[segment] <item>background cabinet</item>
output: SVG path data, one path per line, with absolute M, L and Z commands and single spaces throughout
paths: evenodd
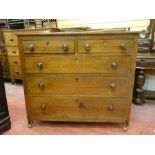
M 1 63 L 1 58 L 0 60 L 0 130 L 6 130 L 11 128 L 11 125 L 10 118 L 8 110 L 6 97 L 4 84 L 2 76 Z

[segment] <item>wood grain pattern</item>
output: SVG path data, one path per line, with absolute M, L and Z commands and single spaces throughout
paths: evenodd
M 67 76 L 60 75 L 56 75 L 45 77 L 28 77 L 27 80 L 28 94 L 31 95 L 75 95 L 82 95 L 95 96 L 114 97 L 127 97 L 128 95 L 129 85 L 130 84 L 126 82 L 130 79 L 127 77 L 106 77 L 102 76 L 82 75 L 83 76 L 77 74 L 73 75 L 65 75 Z M 41 86 L 38 84 L 40 84 L 44 85 L 42 87 L 38 87 Z
M 114 56 L 90 55 L 79 55 L 75 56 L 69 55 L 68 56 L 62 55 L 58 56 L 54 55 L 55 56 L 43 56 L 45 57 L 39 56 L 34 56 L 36 57 L 31 56 L 25 57 L 25 67 L 26 73 L 100 73 L 123 74 L 129 74 L 130 72 L 130 68 L 131 62 L 130 57 L 124 56 Z M 42 63 L 43 67 L 42 69 L 38 69 L 37 65 L 38 63 Z M 112 66 L 112 64 L 114 61 L 117 65 L 116 69 L 115 70 Z
M 40 41 L 41 40 L 37 41 L 25 41 L 23 42 L 24 50 L 25 53 L 43 53 L 41 54 L 48 53 L 74 53 L 74 40 L 44 40 Z M 33 46 L 33 50 L 31 52 L 28 47 L 30 46 L 28 45 L 32 45 Z M 66 52 L 64 49 L 64 45 L 65 43 L 68 49 Z
M 123 55 L 127 54 L 131 54 L 133 47 L 133 40 L 129 39 L 128 40 L 126 39 L 104 39 L 100 40 L 79 40 L 78 43 L 78 52 L 81 53 L 110 53 L 108 52 L 112 53 L 116 53 L 125 54 Z M 86 45 L 89 45 L 90 47 L 90 51 L 86 50 Z M 126 49 L 121 49 L 121 44 L 124 44 Z
M 55 97 L 30 97 L 30 101 L 31 115 L 33 119 L 45 120 L 64 121 L 108 121 L 117 122 L 124 121 L 124 118 L 126 114 L 127 109 L 126 107 L 125 98 L 104 98 L 84 97 L 59 97 L 53 96 Z M 109 110 L 109 105 L 113 106 L 113 110 Z M 45 108 L 43 109 L 41 104 L 45 104 Z

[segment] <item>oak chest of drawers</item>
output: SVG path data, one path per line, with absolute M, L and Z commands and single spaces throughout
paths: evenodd
M 56 32 L 58 33 L 44 34 L 36 34 L 18 35 L 20 50 L 20 55 L 22 67 L 22 71 L 24 78 L 24 88 L 28 121 L 30 128 L 33 120 L 48 121 L 64 121 L 87 122 L 116 122 L 124 124 L 124 129 L 126 129 L 129 121 L 134 79 L 135 68 L 138 38 L 138 33 L 126 32 L 69 32 Z

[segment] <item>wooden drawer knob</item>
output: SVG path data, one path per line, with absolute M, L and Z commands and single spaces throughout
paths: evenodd
M 17 64 L 17 60 L 13 60 L 13 63 Z
M 113 106 L 110 104 L 109 103 L 108 108 L 111 112 L 112 111 L 114 110 Z
M 11 50 L 13 51 L 11 52 L 15 54 L 17 52 L 15 50 Z
M 38 69 L 42 69 L 43 67 L 43 63 L 40 62 L 38 63 L 37 64 Z
M 10 41 L 14 41 L 15 40 L 11 38 Z
M 39 88 L 42 89 L 44 89 L 45 85 L 44 82 L 40 82 L 39 84 Z
M 46 108 L 46 104 L 42 103 L 40 107 L 42 111 L 43 109 L 43 112 Z
M 111 65 L 113 69 L 116 69 L 117 67 L 117 63 L 116 62 L 112 62 Z
M 115 89 L 116 88 L 116 84 L 115 83 L 111 83 L 110 85 L 112 89 Z
M 89 52 L 90 50 L 90 45 L 89 44 L 85 44 L 85 50 Z
M 31 45 L 28 45 L 28 49 L 29 51 L 33 51 L 34 49 L 34 48 L 33 44 L 29 44 Z
M 122 50 L 126 50 L 126 45 L 123 43 L 121 43 L 120 47 Z
M 68 46 L 65 42 L 63 45 L 63 49 L 66 53 L 68 50 Z
M 16 74 L 19 74 L 19 71 L 15 71 Z

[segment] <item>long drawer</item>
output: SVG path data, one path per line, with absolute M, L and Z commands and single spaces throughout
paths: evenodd
M 41 57 L 43 56 L 37 56 L 31 57 L 29 56 L 25 57 L 25 69 L 26 73 L 101 73 L 118 74 L 123 73 L 121 74 L 126 74 L 130 73 L 130 70 L 131 60 L 130 56 L 111 56 L 87 55 L 73 55 L 75 56 L 69 55 L 62 55 L 56 56 L 58 55 L 54 55 L 52 56 L 47 56 Z
M 113 122 L 119 122 L 124 121 L 126 115 L 127 109 L 127 99 L 125 98 L 106 98 L 86 97 L 77 97 L 79 98 L 73 97 L 30 97 L 29 100 L 30 104 L 31 118 L 34 119 L 38 120 L 61 121 L 94 121 L 98 122 L 102 121 Z
M 112 97 L 120 96 L 124 97 L 128 96 L 129 84 L 129 78 L 127 77 L 109 77 L 89 75 L 81 75 L 75 74 L 77 75 L 51 75 L 47 77 L 27 77 L 26 82 L 27 80 L 27 87 L 29 95 L 73 95 L 71 96 L 78 95 L 89 95 L 93 96 L 93 95 L 97 96 Z
M 38 41 L 23 41 L 23 47 L 24 53 L 74 53 L 74 40 L 58 40 L 60 41 L 56 40 L 40 40 Z
M 131 54 L 132 51 L 134 46 L 133 45 L 133 40 L 129 39 L 102 39 L 100 40 L 78 40 L 78 52 L 81 53 L 116 53 Z

